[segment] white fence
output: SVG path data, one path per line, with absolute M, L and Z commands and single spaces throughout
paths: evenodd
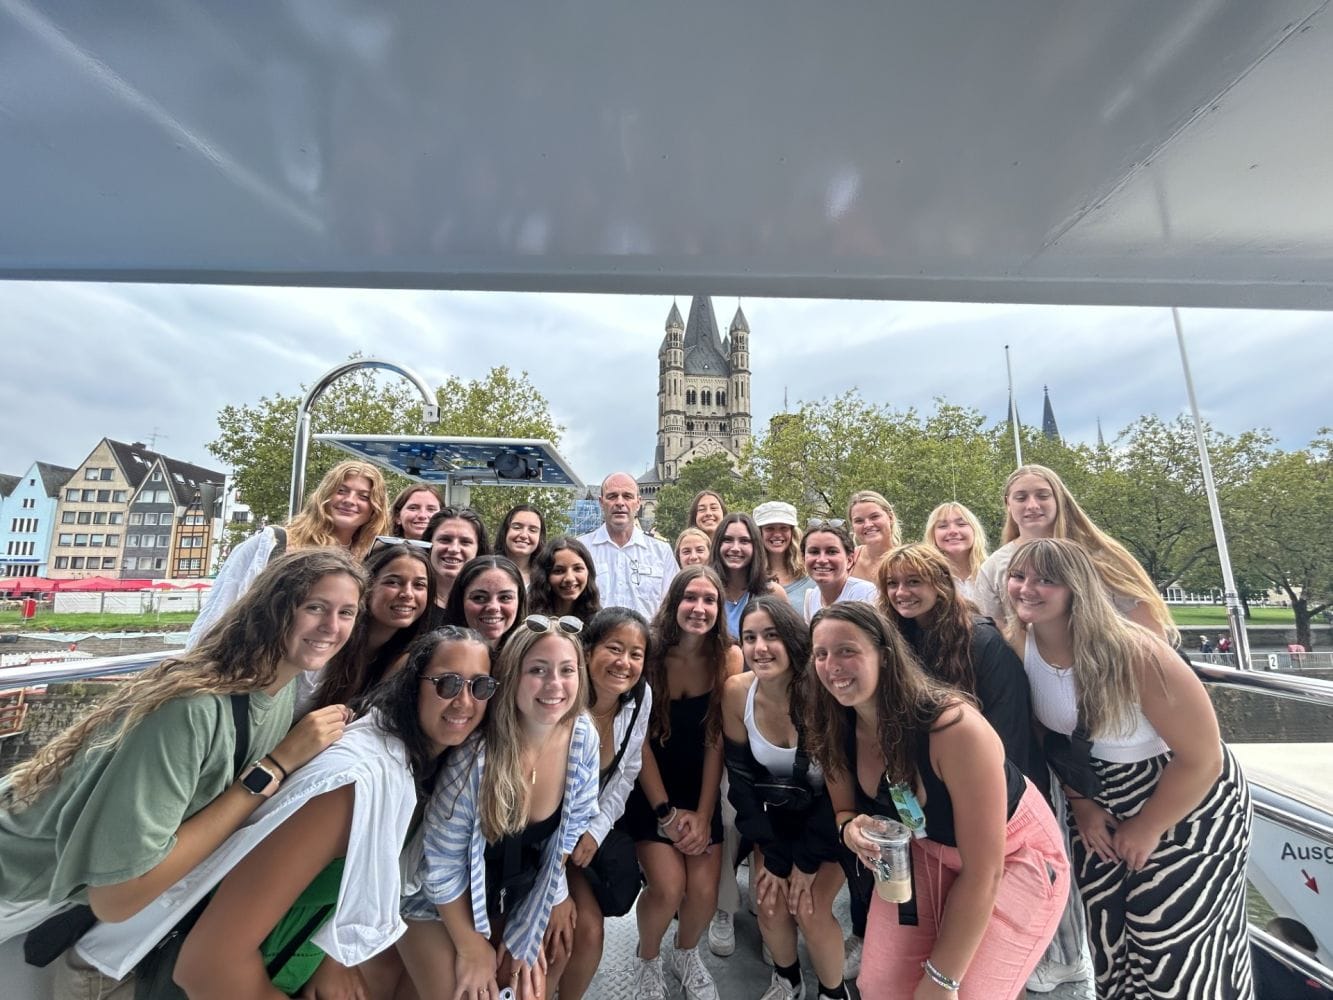
M 146 613 L 180 611 L 197 612 L 202 606 L 202 595 L 209 591 L 196 589 L 175 591 L 159 590 L 128 592 L 57 592 L 54 596 L 53 612 L 58 613 L 92 613 L 138 615 Z
M 66 650 L 51 652 L 27 652 L 0 654 L 0 669 L 14 667 L 48 663 L 60 663 L 93 658 L 93 654 L 74 650 Z M 4 678 L 0 674 L 0 686 L 3 686 Z

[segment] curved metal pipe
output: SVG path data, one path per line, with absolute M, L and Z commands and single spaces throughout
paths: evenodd
M 310 436 L 310 409 L 322 393 L 338 378 L 345 374 L 365 368 L 377 368 L 392 371 L 411 381 L 419 390 L 423 399 L 423 423 L 430 424 L 437 422 L 439 417 L 437 401 L 434 393 L 420 376 L 410 369 L 379 358 L 352 359 L 325 372 L 306 394 L 297 412 L 289 505 L 289 516 L 295 516 L 303 505 L 305 472 Z

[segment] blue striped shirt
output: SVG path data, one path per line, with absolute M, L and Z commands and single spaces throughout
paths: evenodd
M 442 774 L 426 811 L 422 886 L 426 899 L 437 906 L 448 903 L 470 890 L 474 928 L 488 938 L 491 933 L 486 903 L 485 841 L 478 815 L 478 802 L 485 759 L 484 741 L 475 754 L 454 753 Z M 562 859 L 572 851 L 598 811 L 599 738 L 589 718 L 583 713 L 575 721 L 570 742 L 561 817 L 556 833 L 543 845 L 541 866 L 536 882 L 505 924 L 504 943 L 512 956 L 531 965 L 536 964 L 552 908 L 568 895 Z M 407 905 L 404 910 L 414 916 L 424 915 L 419 905 Z

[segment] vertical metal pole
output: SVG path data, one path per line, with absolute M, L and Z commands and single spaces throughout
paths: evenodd
M 1178 308 L 1173 307 L 1171 311 L 1182 364 L 1188 398 L 1193 418 L 1201 468 L 1224 582 L 1224 596 L 1232 643 L 1238 669 L 1251 670 L 1250 652 L 1243 611 L 1234 577 L 1207 446 L 1199 410 Z
M 1019 426 L 1013 387 L 1012 370 L 1010 358 L 1009 346 L 1006 344 L 1004 348 L 1005 352 L 1008 381 L 1009 403 L 1009 415 L 1013 436 L 1015 451 L 1015 468 L 1023 466 Z

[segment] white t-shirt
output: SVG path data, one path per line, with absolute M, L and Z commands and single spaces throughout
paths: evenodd
M 840 603 L 850 601 L 861 601 L 875 604 L 878 596 L 877 588 L 873 583 L 856 577 L 849 577 L 842 591 L 834 603 Z M 807 622 L 811 621 L 815 613 L 823 606 L 821 592 L 817 585 L 806 591 L 804 601 L 804 617 Z

